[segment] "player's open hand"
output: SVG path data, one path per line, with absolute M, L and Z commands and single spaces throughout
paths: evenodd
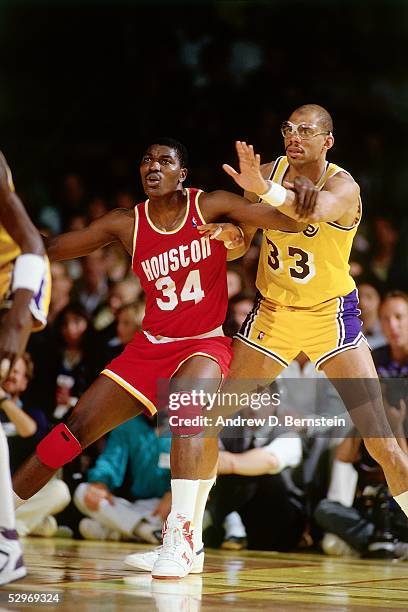
M 308 178 L 304 176 L 297 176 L 293 182 L 284 181 L 283 186 L 287 189 L 294 191 L 296 195 L 295 210 L 300 219 L 308 219 L 312 216 L 317 204 L 317 199 L 319 192 L 314 183 Z
M 260 168 L 260 155 L 255 153 L 252 145 L 248 145 L 242 141 L 236 141 L 236 147 L 239 163 L 239 172 L 227 164 L 222 165 L 224 170 L 243 190 L 257 194 L 261 194 L 266 193 L 268 189 L 268 185 L 261 173 Z
M 236 248 L 244 245 L 244 240 L 240 230 L 233 223 L 210 223 L 196 227 L 201 235 L 208 236 L 212 239 L 223 241 L 227 248 Z

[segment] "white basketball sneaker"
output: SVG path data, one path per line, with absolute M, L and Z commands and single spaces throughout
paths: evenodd
M 158 560 L 162 547 L 160 546 L 153 550 L 145 552 L 134 553 L 129 555 L 125 558 L 124 563 L 140 571 L 148 572 L 152 572 L 154 564 Z M 203 572 L 204 560 L 204 548 L 202 547 L 199 551 L 195 552 L 192 566 L 189 574 L 199 574 Z
M 152 571 L 152 577 L 158 579 L 179 579 L 183 578 L 189 574 L 192 568 L 194 558 L 193 541 L 193 534 L 190 523 L 184 516 L 178 515 L 174 518 L 172 517 L 165 522 L 163 528 L 163 543 L 158 558 L 154 564 Z
M 4 528 L 0 528 L 0 586 L 19 579 L 26 576 L 27 572 L 24 564 L 21 546 L 18 540 L 17 532 L 14 530 L 8 530 Z

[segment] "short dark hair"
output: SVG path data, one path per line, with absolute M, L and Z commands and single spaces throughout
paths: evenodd
M 401 299 L 406 302 L 407 306 L 408 304 L 408 294 L 400 290 L 391 290 L 386 293 L 383 298 L 381 304 L 382 305 L 387 301 L 391 299 Z
M 154 145 L 159 145 L 166 146 L 175 150 L 177 154 L 181 167 L 188 168 L 188 153 L 187 148 L 183 144 L 176 140 L 170 137 L 157 137 L 150 142 L 145 148 L 145 152 L 149 148 Z

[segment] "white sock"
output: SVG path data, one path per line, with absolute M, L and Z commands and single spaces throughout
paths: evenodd
M 353 505 L 358 479 L 358 474 L 352 464 L 335 459 L 333 463 L 329 488 L 327 498 L 332 501 L 338 502 L 347 507 L 351 507 Z
M 202 535 L 202 530 L 204 513 L 209 493 L 215 482 L 216 478 L 214 478 L 207 480 L 200 480 L 196 500 L 193 518 L 193 526 L 194 530 L 193 534 L 194 548 L 195 551 L 199 551 L 203 548 Z
M 400 494 L 396 496 L 394 496 L 394 498 L 397 502 L 406 516 L 408 517 L 408 491 L 405 492 Z
M 178 516 L 184 517 L 186 521 L 193 522 L 193 517 L 200 480 L 175 479 L 171 479 L 172 502 L 171 511 L 168 518 L 169 522 L 173 520 L 179 520 Z
M 225 537 L 226 539 L 231 537 L 246 538 L 246 531 L 241 519 L 240 515 L 234 511 L 228 515 L 225 519 L 224 525 L 225 531 Z
M 0 506 L 0 528 L 4 528 L 8 530 L 15 530 L 15 523 L 14 508 L 12 498 L 12 487 L 10 475 L 9 460 L 9 453 L 7 441 L 3 428 L 0 423 L 0 497 L 1 501 Z

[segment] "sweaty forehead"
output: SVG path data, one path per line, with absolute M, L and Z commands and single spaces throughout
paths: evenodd
M 314 124 L 319 125 L 319 114 L 313 111 L 296 111 L 289 117 L 289 121 L 296 124 L 305 123 L 310 124 Z
M 175 160 L 178 160 L 177 152 L 171 147 L 164 145 L 153 144 L 146 149 L 145 155 L 148 154 L 158 158 L 163 156 L 170 157 Z

